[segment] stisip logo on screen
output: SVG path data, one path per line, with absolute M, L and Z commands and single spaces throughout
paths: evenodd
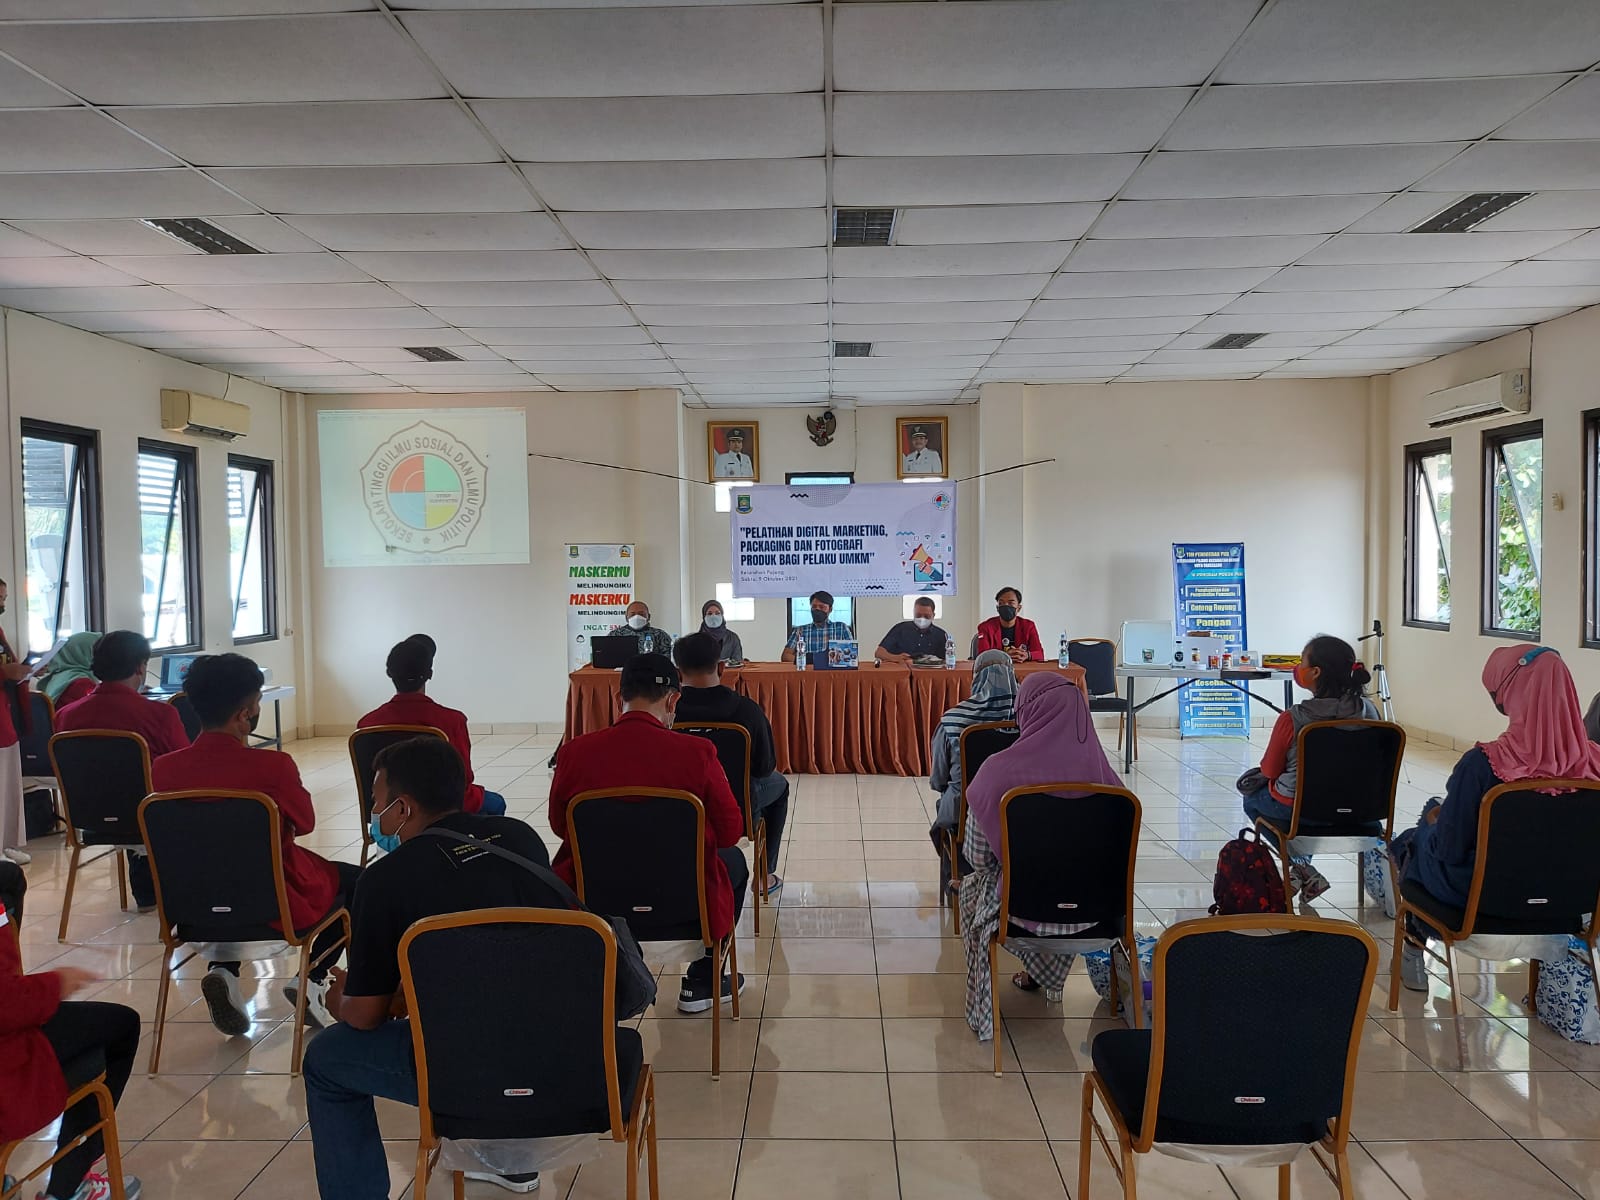
M 438 553 L 466 545 L 483 516 L 487 468 L 475 451 L 451 432 L 421 420 L 381 442 L 361 469 L 362 496 L 371 519 L 390 545 L 415 552 Z

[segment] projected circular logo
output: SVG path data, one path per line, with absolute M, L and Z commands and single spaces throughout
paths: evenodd
M 423 420 L 397 433 L 379 445 L 360 472 L 364 501 L 373 522 L 385 539 L 386 549 L 438 554 L 465 545 L 481 520 L 485 494 L 486 466 L 472 448 L 448 431 Z

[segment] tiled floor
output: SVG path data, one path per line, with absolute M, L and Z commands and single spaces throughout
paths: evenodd
M 977 1044 L 962 1021 L 963 954 L 935 900 L 936 866 L 926 835 L 932 796 L 921 779 L 806 776 L 795 781 L 779 910 L 739 951 L 749 982 L 740 1024 L 724 1023 L 724 1078 L 709 1080 L 707 1020 L 673 1012 L 674 973 L 661 993 L 668 1004 L 640 1022 L 657 1075 L 663 1196 L 675 1200 L 848 1197 L 854 1200 L 1048 1200 L 1076 1189 L 1078 1099 L 1089 1041 L 1109 1020 L 1079 967 L 1060 1007 L 1004 986 L 1006 1076 L 992 1078 L 990 1048 Z M 1467 1072 L 1457 1070 L 1446 985 L 1438 979 L 1427 997 L 1407 992 L 1395 1017 L 1374 993 L 1354 1112 L 1356 1190 L 1363 1200 L 1600 1196 L 1600 1048 L 1564 1043 L 1528 1016 L 1521 970 L 1488 964 L 1463 979 L 1471 1051 Z M 254 991 L 255 1027 L 248 1037 L 226 1041 L 208 1025 L 193 964 L 185 973 L 158 1080 L 136 1073 L 118 1114 L 129 1169 L 144 1177 L 148 1200 L 287 1200 L 315 1195 L 302 1086 L 288 1075 L 289 1034 L 278 963 Z M 1204 912 L 1217 850 L 1242 824 L 1231 782 L 1261 751 L 1241 742 L 1187 742 L 1147 729 L 1132 786 L 1144 804 L 1145 828 L 1138 868 L 1141 930 L 1148 932 Z M 108 867 L 95 867 L 81 879 L 68 948 L 54 941 L 64 879 L 64 855 L 36 843 L 23 951 L 30 969 L 65 960 L 104 972 L 97 996 L 152 1012 L 160 952 L 152 919 L 118 912 Z M 353 859 L 360 848 L 353 787 L 343 741 L 321 739 L 292 746 L 318 805 L 320 825 L 306 842 L 331 857 Z M 511 811 L 542 827 L 551 739 L 500 736 L 477 741 L 480 780 L 506 793 Z M 1266 1199 L 1276 1194 L 1272 1171 L 1222 1170 L 1151 1155 L 1139 1163 L 1142 1197 Z M 549 1172 L 540 1196 L 603 1200 L 622 1196 L 622 1154 L 609 1145 L 591 1163 Z M 1454 756 L 1426 747 L 1411 751 L 1399 809 L 1408 818 L 1441 786 Z M 409 1195 L 416 1120 L 413 1110 L 383 1105 L 395 1196 Z M 1353 916 L 1356 872 L 1351 859 L 1320 860 L 1335 887 L 1315 909 L 1327 917 Z M 1306 1162 L 1296 1168 L 1296 1196 L 1333 1196 L 1332 1186 Z M 1118 1195 L 1103 1158 L 1095 1162 L 1095 1197 Z M 1368 920 L 1385 945 L 1393 927 L 1378 914 Z M 1263 1033 L 1270 1029 L 1270 998 L 1263 999 Z M 505 1194 L 473 1184 L 472 1196 Z

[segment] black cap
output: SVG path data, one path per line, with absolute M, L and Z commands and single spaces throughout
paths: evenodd
M 913 426 L 910 431 L 910 436 L 913 437 L 919 437 L 917 436 L 927 437 L 926 430 L 921 426 Z
M 679 688 L 680 676 L 671 659 L 664 655 L 650 653 L 636 655 L 628 660 L 621 672 L 621 685 L 625 691 L 634 688 Z
M 726 438 L 731 439 L 737 438 L 743 441 L 744 435 L 742 429 L 734 428 L 727 431 Z

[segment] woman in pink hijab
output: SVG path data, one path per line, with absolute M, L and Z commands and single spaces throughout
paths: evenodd
M 1002 869 L 997 849 L 1000 839 L 999 801 L 1011 789 L 1037 784 L 1064 782 L 1121 786 L 1096 734 L 1086 698 L 1078 686 L 1059 674 L 1043 673 L 1026 678 L 1017 694 L 1016 717 L 1021 732 L 1014 745 L 987 758 L 968 789 L 969 818 L 966 829 L 965 853 L 974 870 L 961 879 L 962 932 L 967 964 L 966 1018 L 981 1042 L 994 1037 L 988 943 L 998 924 Z M 1047 999 L 1058 1001 L 1073 957 L 1034 954 L 1019 948 L 1015 952 L 1027 969 L 1013 977 L 1013 983 L 1027 991 L 1043 986 Z M 1067 935 L 1089 927 L 1081 924 L 1018 923 L 1041 935 Z M 1064 793 L 1066 802 L 1080 793 Z
M 1573 680 L 1559 653 L 1545 646 L 1503 646 L 1490 653 L 1481 680 L 1496 708 L 1509 719 L 1508 729 L 1495 740 L 1478 744 L 1464 754 L 1449 777 L 1443 802 L 1430 802 L 1416 827 L 1397 836 L 1391 849 L 1400 877 L 1422 885 L 1431 895 L 1455 907 L 1465 907 L 1474 866 L 1481 798 L 1499 784 L 1537 778 L 1600 779 L 1600 746 L 1589 740 Z M 1402 980 L 1410 989 L 1426 990 L 1427 980 L 1421 949 L 1407 945 L 1402 964 Z M 1418 924 L 1412 931 L 1420 935 L 1425 930 Z

